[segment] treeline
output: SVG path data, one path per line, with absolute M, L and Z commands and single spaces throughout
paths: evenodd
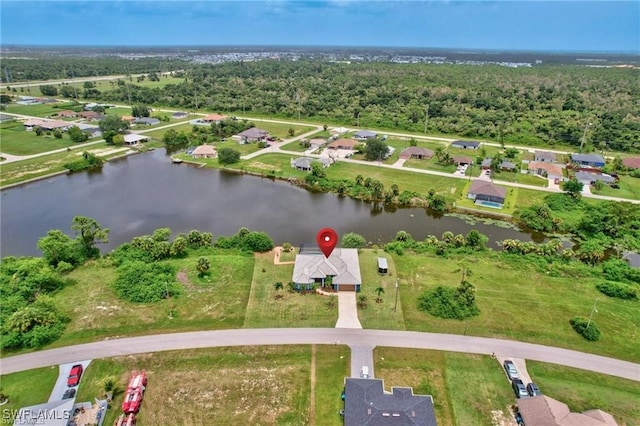
M 3 84 L 34 80 L 48 80 L 115 75 L 122 75 L 155 72 L 165 72 L 177 70 L 184 68 L 185 62 L 179 59 L 146 57 L 133 59 L 129 59 L 112 56 L 81 57 L 73 56 L 44 56 L 39 58 L 22 59 L 14 58 L 3 58 L 0 68 L 0 80 Z
M 627 151 L 640 151 L 640 112 L 636 102 L 640 97 L 639 70 L 619 68 L 592 68 L 577 66 L 544 66 L 514 69 L 497 66 L 365 63 L 339 64 L 314 61 L 273 61 L 193 65 L 185 71 L 182 83 L 153 88 L 128 83 L 98 95 L 101 101 L 130 102 L 169 106 L 182 109 L 203 109 L 221 112 L 256 114 L 287 118 L 302 118 L 345 125 L 422 132 L 426 123 L 428 132 L 490 139 L 507 143 L 564 145 L 578 147 L 586 137 L 587 148 Z

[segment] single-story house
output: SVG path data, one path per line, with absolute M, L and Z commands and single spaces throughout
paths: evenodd
M 214 123 L 218 124 L 219 123 L 226 118 L 225 116 L 217 114 L 209 114 L 202 118 L 201 119 L 202 122 L 209 123 Z
M 606 164 L 605 160 L 602 155 L 596 154 L 571 154 L 571 161 L 577 163 L 582 166 L 598 167 L 602 167 Z
M 378 257 L 377 259 L 378 271 L 379 274 L 387 274 L 388 272 L 388 263 L 386 258 L 382 257 Z
M 534 156 L 534 161 L 537 162 L 546 162 L 555 163 L 556 161 L 556 153 L 552 152 L 544 151 L 535 151 Z
M 498 208 L 502 208 L 506 197 L 507 188 L 500 187 L 488 181 L 484 180 L 476 179 L 472 183 L 468 193 L 467 198 L 475 200 L 475 204 Z M 500 204 L 498 205 L 493 205 L 491 204 Z
M 622 159 L 622 162 L 624 166 L 630 169 L 640 169 L 640 157 L 636 157 L 632 158 L 626 158 Z
M 592 185 L 599 181 L 603 182 L 605 184 L 610 185 L 616 182 L 615 178 L 607 174 L 600 174 L 592 173 L 584 171 L 578 171 L 575 175 L 576 179 L 581 182 L 585 185 Z
M 361 140 L 365 140 L 372 139 L 377 137 L 377 133 L 372 131 L 366 130 L 362 130 L 357 132 L 352 136 L 356 139 Z
M 312 163 L 316 162 L 321 164 L 323 168 L 329 167 L 331 160 L 327 158 L 320 158 L 301 157 L 290 160 L 291 167 L 301 171 L 312 171 Z
M 121 117 L 121 120 L 131 123 L 136 120 L 136 117 L 134 117 L 130 115 L 125 115 Z
M 476 141 L 469 141 L 457 140 L 453 142 L 452 141 L 451 148 L 468 149 L 477 150 L 481 144 L 480 142 Z
M 74 118 L 78 115 L 77 114 L 75 111 L 69 110 L 62 110 L 64 111 L 59 111 L 57 114 L 57 116 L 61 117 Z
M 308 290 L 312 289 L 314 285 L 327 285 L 329 280 L 334 291 L 360 291 L 362 281 L 361 277 L 358 253 L 357 249 L 343 248 L 336 248 L 327 259 L 324 254 L 311 251 L 307 254 L 304 252 L 296 256 L 292 280 L 296 289 L 300 290 L 304 289 Z
M 145 125 L 149 126 L 159 124 L 160 120 L 156 118 L 148 117 L 138 117 L 140 118 L 136 118 L 133 122 L 134 124 Z
M 563 169 L 561 165 L 553 163 L 543 162 L 531 162 L 527 164 L 529 174 L 542 176 L 551 179 L 563 179 Z
M 197 147 L 193 150 L 191 155 L 195 158 L 217 158 L 217 152 L 216 150 L 213 146 L 205 144 Z
M 434 152 L 426 148 L 414 146 L 406 148 L 400 153 L 399 158 L 402 159 L 411 159 L 409 158 L 418 159 L 428 159 L 433 158 Z
M 77 123 L 74 125 L 84 132 L 88 134 L 90 138 L 97 137 L 101 137 L 102 133 L 99 127 L 94 125 L 87 124 L 81 123 Z
M 333 135 L 340 135 L 345 133 L 349 131 L 349 129 L 342 127 L 338 127 L 340 128 L 334 128 L 330 129 L 330 134 Z
M 188 117 L 188 113 L 186 112 L 175 112 L 172 114 L 172 118 L 176 119 L 180 119 Z
M 241 144 L 245 144 L 245 143 L 265 141 L 269 136 L 269 132 L 265 130 L 256 127 L 252 127 L 236 135 L 239 139 Z
M 469 165 L 473 164 L 473 160 L 471 157 L 465 156 L 453 156 L 452 159 L 455 164 L 459 166 L 460 165 Z
M 85 104 L 84 107 L 83 107 L 85 111 L 89 111 L 92 110 L 100 105 L 96 103 L 89 103 Z
M 15 117 L 5 114 L 0 114 L 0 123 L 15 121 Z
M 21 408 L 18 412 L 14 420 L 14 425 L 45 424 L 48 426 L 67 426 L 70 418 L 74 412 L 74 398 L 69 398 Z
M 89 120 L 95 120 L 100 118 L 101 116 L 102 115 L 97 112 L 93 111 L 83 111 L 78 115 L 84 119 Z
M 124 136 L 124 140 L 125 144 L 129 145 L 133 145 L 144 142 L 148 141 L 149 138 L 146 136 L 138 134 L 127 134 L 125 135 Z
M 310 149 L 317 149 L 326 144 L 326 140 L 318 138 L 315 138 L 310 140 L 309 139 Z
M 358 145 L 361 143 L 353 139 L 338 139 L 328 144 L 327 147 L 331 149 L 336 149 L 353 150 Z
M 626 261 L 630 267 L 635 268 L 640 268 L 640 254 L 636 252 L 628 251 L 624 251 L 623 254 L 622 259 Z
M 29 119 L 28 119 L 23 123 L 25 130 L 30 131 L 37 127 L 41 128 L 44 130 L 54 130 L 59 129 L 65 131 L 74 124 L 72 123 L 60 120 Z
M 392 387 L 390 394 L 384 391 L 383 379 L 345 378 L 345 393 L 344 426 L 351 426 L 437 426 L 432 395 L 415 395 L 411 387 Z
M 582 413 L 571 412 L 567 405 L 559 401 L 544 395 L 518 399 L 518 410 L 525 425 L 544 426 L 618 426 L 612 415 L 601 410 L 596 409 L 585 411 Z
M 499 166 L 501 170 L 510 171 L 515 171 L 517 168 L 517 166 L 513 163 L 509 161 L 505 160 L 501 162 L 500 166 Z
M 492 163 L 492 158 L 484 158 L 481 164 L 481 168 L 485 170 L 490 168 Z
M 42 102 L 37 98 L 29 96 L 19 96 L 19 100 L 15 102 L 17 103 L 15 104 L 24 105 L 30 105 L 41 104 Z

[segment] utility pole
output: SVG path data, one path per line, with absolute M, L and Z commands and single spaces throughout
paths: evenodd
M 582 154 L 583 147 L 586 142 L 587 133 L 588 129 L 591 124 L 589 121 L 587 121 L 584 128 L 583 135 L 580 147 L 580 151 Z
M 597 303 L 597 299 L 595 299 L 594 302 L 590 315 L 588 321 L 586 328 L 588 329 L 593 316 L 594 312 L 598 312 L 596 308 Z
M 426 135 L 427 131 L 427 125 L 429 117 L 429 103 L 428 105 L 427 103 L 425 113 L 426 111 L 425 119 L 424 132 Z
M 396 280 L 396 286 L 395 284 L 396 291 L 394 307 L 394 312 L 398 311 L 397 310 L 398 295 L 399 289 L 399 283 L 397 278 Z
M 359 129 L 359 117 L 360 113 L 359 111 L 356 115 L 357 122 L 357 126 Z

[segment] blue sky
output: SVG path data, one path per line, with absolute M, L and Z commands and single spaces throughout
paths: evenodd
M 52 0 L 40 2 L 1 0 L 1 44 L 56 45 L 287 45 L 392 46 L 516 50 L 640 52 L 640 1 L 526 1 L 514 0 L 492 1 L 374 1 L 352 0 L 317 1 L 134 1 L 62 1 Z

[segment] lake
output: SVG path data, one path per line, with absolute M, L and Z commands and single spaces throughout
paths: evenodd
M 418 240 L 432 234 L 440 237 L 446 231 L 465 234 L 474 228 L 490 237 L 489 247 L 497 248 L 496 241 L 511 238 L 529 241 L 533 236 L 518 230 L 480 223 L 472 225 L 459 218 L 450 216 L 437 217 L 420 208 L 408 208 L 386 211 L 379 206 L 334 194 L 314 193 L 285 182 L 172 163 L 162 148 L 148 153 L 130 156 L 107 163 L 101 171 L 63 175 L 7 189 L 1 192 L 1 256 L 42 255 L 35 244 L 49 229 L 59 229 L 72 236 L 70 227 L 73 216 L 81 215 L 95 218 L 103 226 L 111 229 L 109 244 L 101 246 L 103 253 L 139 235 L 148 234 L 159 227 L 169 227 L 175 232 L 187 232 L 193 229 L 211 232 L 216 236 L 233 234 L 241 227 L 268 232 L 276 244 L 289 242 L 295 245 L 314 243 L 316 233 L 321 227 L 332 227 L 341 235 L 347 232 L 360 233 L 371 243 L 378 244 L 391 240 L 399 229 L 406 231 Z

